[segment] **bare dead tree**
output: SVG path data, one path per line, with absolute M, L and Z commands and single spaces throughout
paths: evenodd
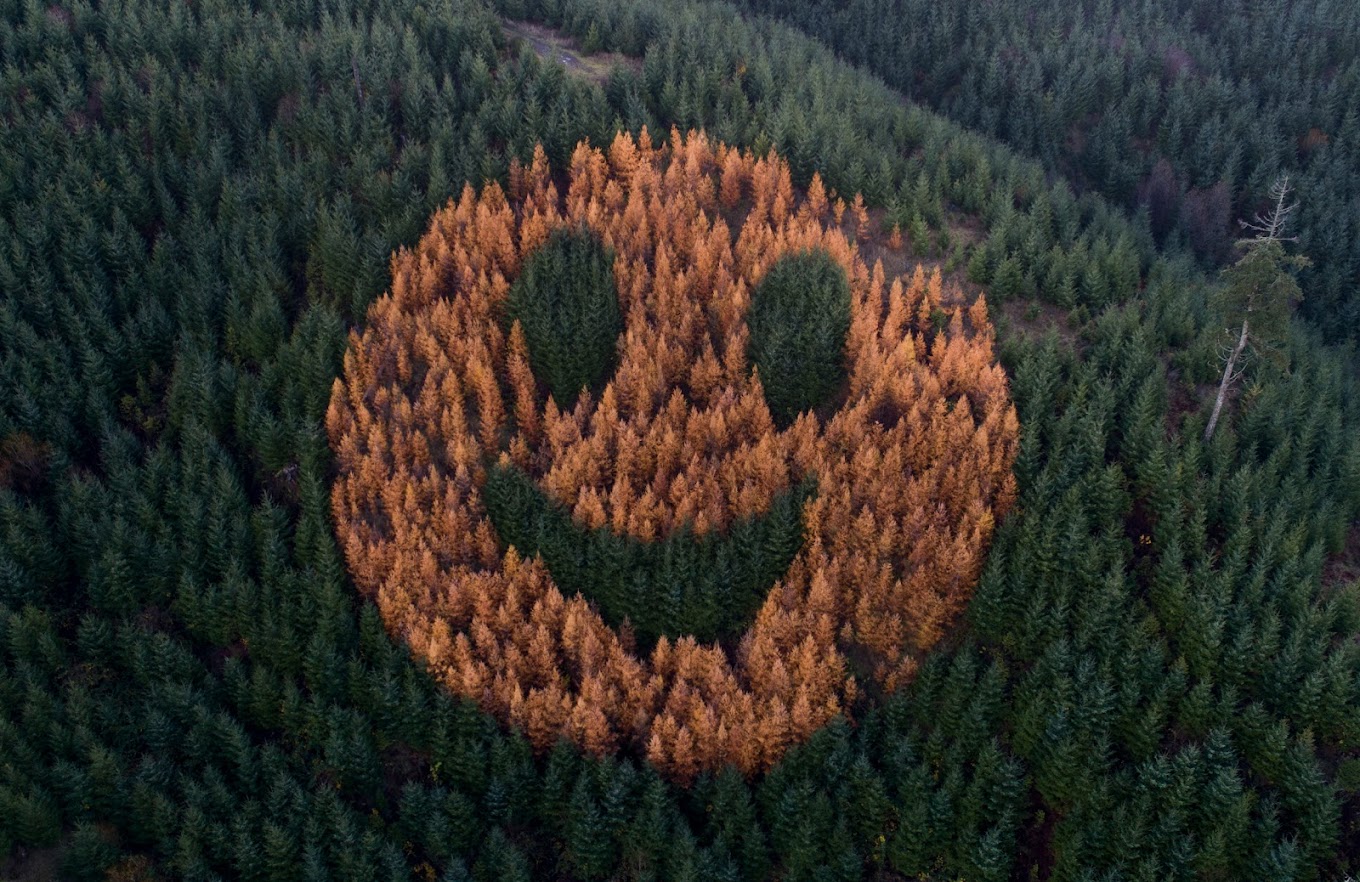
M 1280 176 L 1272 185 L 1270 192 L 1275 201 L 1272 209 L 1266 214 L 1257 213 L 1251 221 L 1237 221 L 1244 230 L 1252 231 L 1255 235 L 1244 241 L 1248 244 L 1265 240 L 1284 242 L 1297 242 L 1297 237 L 1284 238 L 1282 234 L 1289 217 L 1300 205 L 1297 201 L 1289 203 L 1292 187 L 1289 182 L 1289 176 L 1287 173 Z
M 1219 299 L 1231 320 L 1241 319 L 1236 342 L 1223 350 L 1224 368 L 1213 409 L 1203 437 L 1207 444 L 1216 429 L 1228 393 L 1245 371 L 1247 357 L 1255 350 L 1276 356 L 1287 327 L 1290 306 L 1303 295 L 1285 266 L 1307 266 L 1307 257 L 1286 255 L 1283 243 L 1296 241 L 1296 237 L 1283 237 L 1289 217 L 1298 207 L 1298 201 L 1290 202 L 1292 190 L 1288 175 L 1282 175 L 1271 187 L 1274 206 L 1265 214 L 1257 213 L 1251 221 L 1239 221 L 1240 227 L 1254 235 L 1238 240 L 1237 246 L 1246 250 L 1244 256 L 1224 271 L 1225 283 Z M 1224 329 L 1231 334 L 1232 327 Z

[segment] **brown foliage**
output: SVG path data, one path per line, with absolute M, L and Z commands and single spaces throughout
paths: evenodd
M 45 477 L 50 453 L 48 447 L 24 432 L 14 432 L 0 439 L 0 488 L 11 488 L 20 493 L 30 493 L 36 491 Z
M 420 245 L 393 257 L 391 290 L 370 309 L 368 329 L 352 336 L 327 419 L 340 468 L 331 502 L 355 582 L 376 598 L 385 620 L 449 687 L 520 728 L 542 749 L 564 734 L 596 754 L 632 745 L 678 781 L 727 763 L 754 774 L 850 705 L 857 691 L 849 656 L 887 690 L 901 684 L 967 603 L 996 519 L 1013 501 L 1017 425 L 1004 374 L 995 363 L 985 306 L 951 304 L 937 272 L 889 281 L 862 261 L 818 179 L 800 199 L 783 160 L 740 153 L 692 133 L 655 147 L 645 132 L 637 140 L 621 134 L 606 153 L 583 144 L 573 154 L 567 194 L 558 194 L 541 149 L 529 167 L 513 169 L 509 196 L 494 182 L 478 193 L 470 187 L 436 215 Z M 805 507 L 806 544 L 735 648 L 664 639 L 644 658 L 580 596 L 564 597 L 541 562 L 500 548 L 479 496 L 487 466 L 503 456 L 517 463 L 584 523 L 654 540 L 686 521 L 700 533 L 765 510 L 776 493 L 815 473 L 819 492 Z M 505 332 L 498 312 L 523 258 L 562 225 L 585 225 L 615 250 L 615 277 L 625 322 L 616 374 L 595 400 L 586 394 L 566 413 L 536 387 L 517 326 Z M 745 358 L 750 291 L 778 257 L 807 248 L 823 248 L 845 269 L 853 294 L 844 401 L 825 421 L 807 413 L 779 432 Z M 942 309 L 952 321 L 937 334 L 930 317 Z M 851 210 L 856 233 L 865 226 L 861 199 Z

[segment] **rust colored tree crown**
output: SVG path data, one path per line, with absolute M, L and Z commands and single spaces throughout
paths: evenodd
M 797 193 L 782 159 L 745 154 L 692 133 L 654 146 L 645 132 L 636 139 L 622 133 L 605 152 L 583 144 L 573 154 L 565 198 L 557 191 L 541 149 L 529 167 L 513 167 L 508 194 L 493 182 L 438 211 L 417 247 L 393 257 L 391 290 L 373 305 L 363 334 L 353 334 L 327 417 L 340 471 L 331 498 L 340 539 L 356 582 L 439 680 L 525 732 L 540 750 L 564 736 L 598 755 L 632 745 L 677 781 L 728 763 L 755 774 L 852 703 L 860 676 L 889 691 L 904 682 L 970 598 L 996 519 L 1012 503 L 1018 427 L 983 302 L 961 307 L 934 271 L 887 280 L 880 262 L 870 270 L 853 239 L 867 227 L 858 199 L 850 215 L 814 178 L 806 193 Z M 560 590 L 543 559 L 506 546 L 486 513 L 487 475 L 513 466 L 580 525 L 653 544 L 682 528 L 700 537 L 762 515 L 806 480 L 816 491 L 800 496 L 803 540 L 741 637 L 720 643 L 661 637 L 643 653 L 629 628 L 613 629 L 582 594 Z M 506 300 L 525 260 L 561 229 L 586 230 L 609 250 L 622 320 L 615 370 L 596 395 L 585 391 L 564 411 L 535 376 L 523 326 L 506 320 Z M 781 257 L 825 253 L 844 271 L 851 295 L 843 380 L 830 403 L 777 426 L 747 352 L 752 292 Z

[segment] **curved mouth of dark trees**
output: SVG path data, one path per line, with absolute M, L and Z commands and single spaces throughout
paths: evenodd
M 502 542 L 513 547 L 526 559 L 538 555 L 564 595 L 578 594 L 595 603 L 605 621 L 618 628 L 627 621 L 640 648 L 650 649 L 660 637 L 676 638 L 690 636 L 703 643 L 733 639 L 748 628 L 774 583 L 786 573 L 804 540 L 803 508 L 816 490 L 814 477 L 775 495 L 766 513 L 735 520 L 726 531 L 695 535 L 687 525 L 654 543 L 620 535 L 607 527 L 591 529 L 575 522 L 568 509 L 548 496 L 529 476 L 514 466 L 498 465 L 489 468 L 483 496 L 488 515 Z

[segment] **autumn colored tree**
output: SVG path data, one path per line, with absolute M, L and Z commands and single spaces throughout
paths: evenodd
M 626 748 L 645 754 L 676 781 L 731 763 L 747 775 L 769 767 L 789 748 L 850 707 L 866 677 L 889 691 L 905 681 L 967 603 L 997 519 L 1012 505 L 1018 425 L 982 302 L 966 303 L 934 271 L 891 280 L 861 259 L 855 239 L 868 233 L 862 204 L 829 197 L 818 178 L 800 195 L 783 159 L 735 151 L 692 132 L 656 145 L 645 130 L 637 139 L 622 133 L 605 152 L 582 143 L 573 155 L 565 194 L 556 189 L 543 151 L 511 172 L 509 189 L 468 187 L 435 216 L 418 246 L 393 257 L 391 290 L 372 306 L 366 330 L 353 336 L 327 417 L 339 468 L 331 503 L 349 565 L 359 586 L 374 596 L 385 621 L 452 691 L 471 697 L 546 749 L 564 735 L 596 754 Z M 770 360 L 772 325 L 815 354 L 815 371 L 803 380 L 791 345 Z M 611 256 L 612 300 L 599 259 L 553 256 L 572 235 Z M 553 262 L 580 269 L 586 285 L 549 290 L 535 267 Z M 785 297 L 756 305 L 781 274 L 810 255 L 818 272 L 792 273 Z M 798 530 L 750 535 L 793 499 Z M 552 381 L 549 359 L 590 367 Z M 793 406 L 775 405 L 770 391 L 800 389 Z M 616 304 L 619 329 L 583 317 L 607 313 Z M 764 554 L 732 555 L 755 541 Z M 612 369 L 598 367 L 609 341 Z

